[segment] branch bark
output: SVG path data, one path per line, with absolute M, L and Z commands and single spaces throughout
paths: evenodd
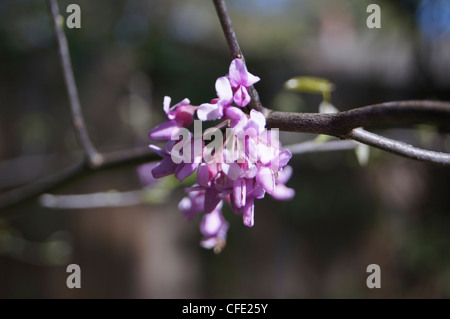
M 68 95 L 72 118 L 72 123 L 75 129 L 77 137 L 88 159 L 88 164 L 92 166 L 100 164 L 103 160 L 102 156 L 95 148 L 89 137 L 85 123 L 84 117 L 81 110 L 80 102 L 77 88 L 71 63 L 71 60 L 66 37 L 63 29 L 62 18 L 59 11 L 58 5 L 56 0 L 48 0 L 49 10 L 51 14 L 55 38 L 57 43 L 59 56 L 66 88 Z
M 265 109 L 267 128 L 277 128 L 284 131 L 321 134 L 325 134 L 347 139 L 349 133 L 355 128 L 364 127 L 382 124 L 405 123 L 427 123 L 441 125 L 449 125 L 450 121 L 450 102 L 430 101 L 425 100 L 423 101 L 403 101 L 389 102 L 357 108 L 352 110 L 329 114 L 315 113 L 301 113 L 279 112 Z
M 104 160 L 101 164 L 94 166 L 88 165 L 86 160 L 79 161 L 65 169 L 31 183 L 26 184 L 7 192 L 0 194 L 0 210 L 33 198 L 43 193 L 65 184 L 69 182 L 75 178 L 84 174 L 111 168 L 120 167 L 124 165 L 131 164 L 136 165 L 151 161 L 161 159 L 147 147 L 139 148 L 108 153 L 101 154 Z
M 379 149 L 411 159 L 432 163 L 443 165 L 450 165 L 450 154 L 421 149 L 399 141 L 391 139 L 372 133 L 360 128 L 352 130 L 348 137 L 361 143 L 372 146 Z
M 231 54 L 233 59 L 237 58 L 242 59 L 245 64 L 245 59 L 243 54 L 240 48 L 229 14 L 224 0 L 213 0 L 222 29 Z M 262 112 L 263 108 L 257 90 L 252 86 L 247 89 L 252 99 L 249 104 L 249 108 Z

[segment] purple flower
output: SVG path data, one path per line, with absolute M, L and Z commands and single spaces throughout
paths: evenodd
M 217 164 L 213 163 L 209 164 L 205 163 L 203 163 L 199 165 L 197 172 L 197 182 L 200 186 L 207 187 L 211 187 L 211 184 L 213 180 L 214 180 L 218 173 L 218 169 Z
M 166 145 L 166 149 L 164 150 L 159 147 L 154 145 L 150 145 L 150 149 L 163 158 L 151 171 L 154 178 L 159 178 L 173 174 L 174 174 L 177 179 L 181 181 L 193 174 L 199 165 L 200 158 L 193 153 L 194 149 L 192 145 L 195 142 L 191 139 L 191 151 L 192 149 L 190 160 L 186 161 L 182 161 L 177 164 L 173 162 L 171 154 L 171 150 L 175 145 L 181 141 L 173 140 L 169 140 Z
M 276 184 L 274 190 L 270 195 L 274 198 L 278 200 L 287 200 L 293 198 L 295 195 L 295 190 L 291 188 L 286 187 L 284 184 L 288 181 L 292 174 L 293 170 L 291 166 L 285 166 L 282 170 L 278 172 L 278 176 L 276 180 Z
M 186 127 L 192 124 L 194 119 L 193 115 L 197 107 L 190 105 L 190 101 L 187 98 L 170 108 L 171 97 L 165 96 L 163 104 L 163 108 L 169 120 L 159 125 L 150 131 L 149 135 L 152 139 L 161 140 L 166 140 L 171 139 L 172 135 L 176 135 L 180 132 L 180 128 Z
M 246 125 L 248 121 L 248 117 L 243 111 L 236 107 L 228 107 L 225 111 L 226 118 L 230 120 L 230 126 L 235 133 L 242 131 L 243 129 Z
M 244 107 L 250 102 L 251 98 L 248 92 L 248 88 L 260 80 L 260 78 L 248 72 L 247 68 L 244 62 L 240 59 L 235 58 L 231 63 L 229 69 L 229 80 L 234 92 L 234 102 L 239 106 Z
M 197 171 L 197 184 L 186 189 L 188 194 L 177 205 L 186 218 L 190 219 L 203 212 L 200 228 L 202 236 L 201 247 L 212 248 L 218 253 L 225 245 L 229 224 L 224 218 L 221 211 L 224 200 L 230 204 L 234 213 L 242 215 L 243 224 L 253 228 L 255 221 L 255 199 L 262 199 L 268 192 L 274 199 L 284 200 L 292 198 L 295 194 L 294 190 L 284 185 L 292 174 L 292 167 L 286 166 L 293 154 L 288 150 L 283 150 L 276 130 L 266 130 L 266 120 L 263 114 L 253 109 L 248 115 L 240 108 L 245 106 L 252 100 L 247 89 L 260 79 L 249 73 L 243 61 L 235 58 L 231 63 L 228 76 L 217 78 L 215 85 L 217 98 L 198 107 L 192 106 L 187 98 L 170 109 L 170 97 L 164 97 L 164 108 L 169 120 L 150 131 L 150 136 L 155 139 L 171 139 L 175 134 L 184 136 L 176 140 L 169 140 L 164 150 L 151 144 L 151 149 L 161 156 L 162 160 L 154 167 L 142 166 L 140 170 L 142 177 L 150 168 L 154 179 L 172 174 L 181 181 Z M 222 123 L 214 128 L 219 130 L 227 125 L 232 129 L 223 140 L 219 138 L 213 148 L 206 148 L 203 140 L 210 133 L 194 135 L 202 136 L 201 145 L 197 143 L 199 139 L 193 139 L 193 133 L 181 134 L 181 128 L 191 125 L 195 110 L 199 119 L 203 121 L 222 119 Z M 214 156 L 214 162 L 208 159 L 209 155 Z M 239 107 L 232 106 L 232 102 Z
M 221 207 L 218 208 L 209 213 L 204 215 L 201 222 L 200 227 L 200 232 L 202 233 L 203 237 L 200 244 L 203 247 L 209 249 L 213 248 L 216 253 L 220 252 L 223 248 L 225 246 L 227 233 L 229 226 L 228 222 L 223 218 L 221 211 Z
M 177 167 L 177 163 L 176 165 L 172 160 L 170 155 L 170 151 L 167 150 L 167 145 L 166 146 L 166 150 L 164 150 L 159 147 L 154 145 L 150 145 L 150 149 L 163 158 L 151 171 L 152 174 L 154 178 L 159 178 L 170 175 L 174 173 Z M 168 143 L 173 142 L 175 141 L 170 141 L 166 144 L 170 144 Z
M 204 211 L 205 189 L 195 189 L 188 192 L 188 196 L 185 197 L 179 202 L 178 207 L 180 211 L 184 214 L 186 218 L 191 219 L 194 217 L 200 212 Z
M 224 112 L 224 108 L 231 105 L 233 98 L 233 94 L 231 86 L 229 81 L 227 77 L 221 77 L 216 80 L 215 86 L 218 99 L 214 99 L 209 103 L 205 103 L 200 105 L 197 111 L 197 115 L 200 120 L 205 121 L 215 120 L 223 117 Z

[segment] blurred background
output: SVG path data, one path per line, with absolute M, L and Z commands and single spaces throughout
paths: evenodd
M 450 169 L 421 163 L 372 149 L 367 166 L 359 166 L 354 150 L 298 155 L 290 161 L 295 173 L 287 185 L 296 189 L 295 199 L 280 203 L 267 197 L 255 204 L 255 225 L 251 230 L 226 206 L 223 214 L 230 224 L 227 247 L 218 255 L 200 247 L 199 217 L 188 223 L 176 207 L 184 195 L 183 188 L 169 178 L 144 189 L 135 167 L 126 166 L 83 176 L 47 195 L 0 212 L 0 298 L 417 298 L 450 298 Z M 290 77 L 303 75 L 325 77 L 336 85 L 331 100 L 340 111 L 391 100 L 424 99 L 450 100 L 450 0 L 363 1 L 359 0 L 258 0 L 247 1 L 229 0 L 227 5 L 250 72 L 262 78 L 256 87 L 264 105 L 282 111 L 316 112 L 322 96 L 285 91 L 283 85 Z M 231 58 L 211 0 L 145 0 L 89 1 L 57 1 L 64 16 L 68 5 L 76 2 L 81 8 L 81 29 L 65 29 L 86 122 L 93 141 L 100 151 L 111 151 L 149 145 L 148 131 L 163 120 L 162 97 L 169 95 L 174 103 L 188 97 L 195 106 L 215 97 L 214 80 L 226 74 Z M 1 0 L 0 5 L 0 190 L 4 192 L 69 166 L 81 155 L 70 122 L 69 108 L 45 0 Z M 449 133 L 430 126 L 375 128 L 375 132 L 429 149 L 450 152 Z M 81 265 L 81 289 L 66 288 L 66 266 L 73 263 Z M 366 288 L 366 267 L 373 263 L 381 266 L 381 289 Z M 381 8 L 381 29 L 367 29 L 367 4 L 376 2 Z M 281 134 L 285 145 L 312 139 L 312 134 Z M 59 207 L 56 195 L 78 195 L 71 208 Z

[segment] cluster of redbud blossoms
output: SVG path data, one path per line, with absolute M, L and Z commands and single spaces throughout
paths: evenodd
M 248 116 L 243 110 L 252 99 L 247 89 L 261 79 L 249 73 L 244 62 L 238 58 L 231 62 L 228 75 L 218 78 L 215 84 L 217 97 L 210 102 L 194 107 L 187 98 L 171 107 L 171 99 L 166 96 L 162 107 L 169 119 L 149 132 L 149 136 L 156 140 L 167 140 L 165 148 L 149 145 L 162 159 L 151 171 L 154 178 L 159 178 L 173 174 L 178 180 L 182 181 L 197 171 L 196 184 L 186 189 L 187 196 L 181 200 L 178 206 L 187 218 L 191 219 L 200 213 L 204 214 L 201 221 L 200 230 L 202 235 L 201 246 L 218 252 L 225 246 L 227 232 L 229 225 L 222 215 L 223 202 L 228 202 L 235 214 L 242 214 L 244 226 L 252 227 L 254 223 L 254 200 L 263 198 L 266 193 L 279 200 L 291 199 L 294 195 L 294 190 L 285 186 L 292 173 L 292 168 L 286 165 L 292 156 L 290 150 L 283 150 L 278 139 L 278 130 L 265 130 L 266 122 L 263 114 L 255 110 L 251 110 Z M 201 128 L 201 122 L 221 120 L 219 124 L 210 128 L 203 132 Z M 194 124 L 194 135 L 186 128 Z M 198 119 L 194 121 L 195 112 Z

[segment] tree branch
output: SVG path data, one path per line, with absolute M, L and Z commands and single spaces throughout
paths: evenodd
M 412 159 L 444 165 L 450 165 L 450 154 L 430 151 L 417 148 L 399 141 L 393 140 L 359 129 L 363 127 L 382 124 L 405 123 L 427 123 L 439 125 L 447 128 L 450 123 L 450 103 L 438 101 L 400 101 L 383 103 L 331 114 L 313 113 L 299 113 L 277 112 L 265 108 L 267 128 L 277 128 L 283 131 L 288 131 L 331 135 L 345 139 L 352 139 L 365 144 L 399 155 Z
M 48 0 L 49 11 L 50 11 L 52 18 L 54 33 L 58 48 L 59 57 L 63 73 L 65 85 L 68 95 L 72 118 L 72 123 L 75 129 L 77 137 L 84 150 L 85 154 L 88 159 L 88 165 L 99 165 L 103 160 L 101 155 L 95 148 L 90 139 L 85 125 L 85 121 L 82 113 L 77 89 L 71 64 L 71 60 L 66 37 L 63 30 L 63 21 L 59 11 L 58 5 L 56 0 Z
M 238 42 L 227 8 L 224 0 L 213 0 L 221 26 L 222 28 L 233 59 L 237 58 L 242 59 L 245 64 L 245 59 Z M 252 86 L 247 89 L 252 99 L 249 105 L 250 109 L 254 109 L 258 111 L 262 112 L 263 108 L 257 90 Z
M 443 165 L 450 165 L 450 154 L 420 149 L 399 141 L 391 139 L 372 133 L 360 128 L 358 128 L 353 130 L 347 137 L 359 142 L 372 146 L 379 149 L 411 159 Z
M 30 199 L 64 183 L 72 179 L 87 170 L 87 167 L 84 161 L 79 161 L 73 165 L 56 173 L 45 177 L 36 181 L 14 189 L 10 191 L 0 194 L 0 210 L 9 207 L 26 200 Z
M 293 155 L 303 154 L 308 153 L 315 152 L 319 152 L 336 151 L 354 149 L 358 146 L 357 142 L 349 140 L 337 140 L 321 143 L 317 142 L 313 140 L 311 141 L 307 141 L 296 144 L 284 146 L 283 149 L 289 149 Z
M 104 160 L 101 164 L 94 166 L 89 166 L 85 160 L 80 161 L 65 169 L 31 183 L 27 184 L 4 193 L 0 194 L 0 210 L 14 205 L 26 200 L 36 197 L 36 196 L 69 182 L 73 179 L 83 174 L 110 168 L 118 167 L 123 165 L 130 164 L 136 165 L 151 161 L 161 159 L 147 147 L 128 150 L 123 150 L 111 153 L 101 154 Z
M 450 122 L 450 102 L 430 101 L 425 100 L 423 101 L 403 101 L 389 102 L 357 108 L 352 110 L 329 114 L 317 113 L 302 113 L 280 112 L 265 109 L 267 128 L 277 128 L 283 131 L 323 134 L 344 138 L 355 128 L 382 124 L 403 123 L 425 123 L 446 125 L 448 126 Z

